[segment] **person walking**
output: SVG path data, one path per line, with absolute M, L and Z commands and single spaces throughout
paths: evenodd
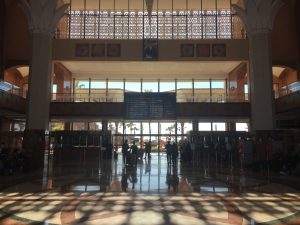
M 146 152 L 144 160 L 145 159 L 146 159 L 147 156 L 149 160 L 151 157 L 151 150 L 152 146 L 151 145 L 151 141 L 150 141 L 146 143 L 145 148 L 145 154 Z
M 137 164 L 137 158 L 138 148 L 136 144 L 135 145 L 135 141 L 134 140 L 130 148 L 131 150 L 132 157 L 131 158 L 131 163 L 133 167 L 134 165 L 134 168 Z
M 127 141 L 126 139 L 122 146 L 122 150 L 123 162 L 125 166 L 126 164 L 127 163 L 128 163 L 126 158 L 128 154 L 129 147 L 128 143 L 128 139 Z
M 176 142 L 173 142 L 172 147 L 171 145 L 172 149 L 172 160 L 173 166 L 176 166 L 177 165 L 178 153 L 178 148 Z
M 167 155 L 167 160 L 169 166 L 171 164 L 172 156 L 172 147 L 169 140 L 168 142 L 167 140 L 167 145 L 166 143 L 165 148 Z

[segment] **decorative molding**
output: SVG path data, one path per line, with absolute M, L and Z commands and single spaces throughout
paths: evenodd
M 63 16 L 65 12 L 69 6 L 69 4 L 64 4 L 58 7 L 58 0 L 29 0 L 29 2 L 26 0 L 20 0 L 20 6 L 23 10 L 28 20 L 29 28 L 32 33 L 37 33 L 46 34 L 54 36 L 57 25 L 59 21 Z
M 146 2 L 147 10 L 149 19 L 151 22 L 151 17 L 152 13 L 153 5 L 154 0 L 145 0 Z
M 180 48 L 181 52 L 180 50 L 181 57 L 194 57 L 194 44 L 181 44 Z
M 212 44 L 212 56 L 215 57 L 226 57 L 226 44 Z
M 121 45 L 119 44 L 107 44 L 107 57 L 120 57 L 121 55 Z
M 273 28 L 274 19 L 278 11 L 282 6 L 283 4 L 282 0 L 244 0 L 244 4 L 245 8 L 243 8 L 237 4 L 233 4 L 232 7 L 243 22 L 245 26 L 246 30 L 248 34 L 259 33 L 265 33 L 270 32 Z
M 151 61 L 158 60 L 158 39 L 144 39 L 143 42 L 143 60 L 149 60 Z
M 75 57 L 79 57 L 90 58 L 88 57 L 99 58 L 117 57 L 121 57 L 121 44 L 117 43 L 107 43 L 109 44 L 101 43 L 94 44 L 84 43 L 76 43 L 74 47 L 74 55 Z
M 94 57 L 105 57 L 105 45 L 104 43 L 102 44 L 92 44 L 91 49 L 91 56 Z
M 196 44 L 196 56 L 199 57 L 210 57 L 210 50 L 211 52 L 210 44 Z
M 76 44 L 75 47 L 75 56 L 78 57 L 89 57 L 90 55 L 90 45 L 85 43 L 78 43 L 80 44 Z

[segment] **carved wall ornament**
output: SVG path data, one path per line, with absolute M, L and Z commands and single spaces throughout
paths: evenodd
M 281 7 L 283 4 L 282 0 L 244 0 L 244 8 L 236 4 L 233 4 L 232 7 L 236 12 L 243 22 L 245 26 L 246 30 L 248 34 L 259 32 L 261 32 L 265 33 L 270 31 L 273 29 L 273 25 L 274 19 L 278 11 Z
M 28 20 L 29 28 L 33 33 L 39 33 L 48 34 L 54 36 L 57 25 L 59 21 L 63 16 L 65 12 L 69 6 L 69 4 L 64 4 L 58 7 L 58 0 L 29 0 L 29 2 L 26 0 L 20 0 L 20 6 L 23 10 Z

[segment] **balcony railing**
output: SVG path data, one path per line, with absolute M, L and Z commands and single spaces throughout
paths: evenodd
M 300 90 L 300 81 L 296 81 L 298 82 L 294 82 L 283 87 L 281 87 L 281 89 L 276 92 L 275 90 L 275 94 L 276 98 L 280 98 L 280 97 L 288 95 L 295 92 L 299 92 Z
M 53 93 L 52 96 L 52 102 L 107 102 L 124 102 L 124 97 L 122 96 L 106 96 L 102 94 L 67 94 Z M 219 94 L 221 95 L 215 95 L 209 96 L 211 95 L 188 96 L 190 95 L 183 96 L 177 95 L 177 102 L 180 103 L 207 103 L 211 102 L 216 103 L 240 102 L 248 102 L 247 98 L 243 95 L 228 96 Z
M 27 91 L 26 90 L 15 85 L 5 81 L 1 80 L 0 81 L 0 91 L 12 94 L 12 95 L 16 95 L 21 97 L 26 98 L 27 94 Z
M 53 93 L 52 96 L 52 102 L 123 102 L 124 100 L 125 99 L 121 96 L 106 96 L 102 94 L 90 94 L 92 95 L 86 94 L 67 94 Z

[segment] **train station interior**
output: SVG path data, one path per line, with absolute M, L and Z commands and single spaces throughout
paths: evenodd
M 210 225 L 300 225 L 300 41 L 300 1 L 294 0 L 2 0 L 0 7 L 0 225 L 56 224 L 163 225 L 179 225 L 183 224 Z

